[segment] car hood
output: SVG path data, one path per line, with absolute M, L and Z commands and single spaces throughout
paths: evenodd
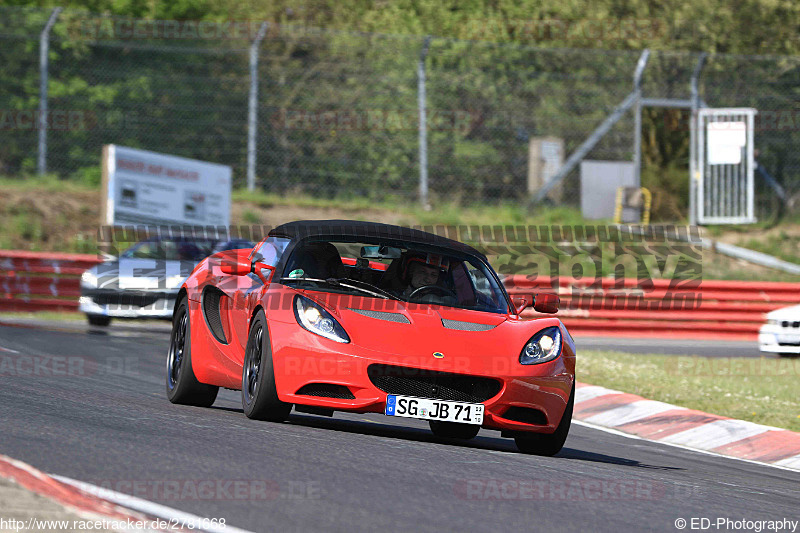
M 97 278 L 96 288 L 103 289 L 138 290 L 164 290 L 176 288 L 174 281 L 167 285 L 167 279 L 180 276 L 182 281 L 191 274 L 197 263 L 196 261 L 163 260 L 152 259 L 123 258 L 109 261 L 98 264 L 87 271 Z
M 787 307 L 768 312 L 766 316 L 769 319 L 777 320 L 800 321 L 800 305 L 793 306 Z
M 414 365 L 427 363 L 434 357 L 439 358 L 456 357 L 467 354 L 483 353 L 488 356 L 511 349 L 515 353 L 521 349 L 522 345 L 507 346 L 509 340 L 503 326 L 509 320 L 507 315 L 440 306 L 318 292 L 305 292 L 308 296 L 320 303 L 332 312 L 351 338 L 352 342 L 366 349 L 402 355 L 406 364 Z M 413 358 L 419 358 L 418 364 Z

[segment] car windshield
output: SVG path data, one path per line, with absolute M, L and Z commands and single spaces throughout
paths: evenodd
M 215 241 L 211 240 L 186 240 L 155 239 L 142 241 L 134 245 L 122 253 L 121 258 L 169 260 L 181 260 L 200 261 L 211 254 L 215 245 Z
M 495 313 L 506 313 L 508 309 L 507 298 L 494 273 L 479 257 L 437 246 L 401 241 L 345 242 L 325 240 L 304 240 L 295 246 L 285 264 L 281 278 L 281 283 L 298 288 L 327 292 L 396 299 L 407 302 L 425 303 Z

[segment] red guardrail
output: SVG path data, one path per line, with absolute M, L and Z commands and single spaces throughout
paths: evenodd
M 506 276 L 505 283 L 511 295 L 533 294 L 540 292 L 558 293 L 562 301 L 558 315 L 573 334 L 651 337 L 718 338 L 754 340 L 767 312 L 785 306 L 800 303 L 800 283 L 707 280 L 684 282 L 663 279 L 647 280 L 602 278 L 599 282 L 566 278 L 552 279 L 548 277 Z M 0 250 L 0 311 L 39 311 L 44 310 L 77 311 L 80 274 L 100 261 L 96 255 L 28 252 Z M 541 315 L 529 308 L 522 315 L 531 318 Z
M 80 291 L 80 275 L 87 269 L 100 262 L 96 255 L 80 254 L 48 253 L 0 250 L 0 311 L 77 311 Z
M 504 281 L 511 295 L 521 295 L 542 292 L 556 292 L 562 300 L 558 315 L 573 334 L 675 338 L 756 340 L 760 326 L 764 323 L 767 312 L 786 306 L 800 303 L 800 283 L 708 280 L 678 281 L 665 279 L 647 280 L 602 278 L 599 282 L 564 278 L 554 280 L 548 277 L 507 276 Z M 529 308 L 522 315 L 531 318 L 541 315 Z

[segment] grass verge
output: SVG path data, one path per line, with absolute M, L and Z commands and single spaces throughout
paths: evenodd
M 639 395 L 646 398 L 719 415 L 787 429 L 800 432 L 800 397 L 797 393 L 797 384 L 800 377 L 800 358 L 763 357 L 759 358 L 710 358 L 695 356 L 669 356 L 586 350 L 579 353 L 577 376 L 579 381 Z

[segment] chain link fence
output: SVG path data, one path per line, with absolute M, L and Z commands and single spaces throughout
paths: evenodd
M 495 201 L 524 202 L 529 196 L 530 140 L 541 138 L 563 139 L 565 157 L 572 153 L 633 90 L 633 77 L 641 52 L 627 51 L 550 49 L 516 45 L 405 36 L 351 33 L 267 24 L 262 41 L 256 42 L 262 21 L 206 22 L 133 20 L 67 10 L 61 11 L 50 35 L 47 170 L 65 178 L 99 181 L 101 145 L 112 143 L 232 165 L 235 187 L 247 185 L 248 107 L 251 47 L 257 42 L 255 179 L 259 188 L 278 193 L 416 201 L 420 193 L 420 162 L 426 155 L 430 201 L 488 202 Z M 758 162 L 780 187 L 765 187 L 766 179 L 758 178 L 762 211 L 773 209 L 781 188 L 787 200 L 800 197 L 800 155 L 795 147 L 800 139 L 800 58 L 715 55 L 708 57 L 699 80 L 700 98 L 711 107 L 754 107 L 759 111 L 755 138 Z M 0 174 L 16 175 L 36 172 L 39 93 L 39 41 L 51 9 L 0 7 L 0 136 Z M 643 113 L 643 175 L 675 176 L 688 180 L 689 110 L 647 108 Z M 654 51 L 643 74 L 642 95 L 647 98 L 690 99 L 690 79 L 699 54 Z M 589 160 L 633 161 L 635 114 L 627 111 L 587 154 Z M 580 201 L 578 168 L 568 174 L 553 201 L 574 206 Z M 424 66 L 425 144 L 420 143 L 420 65 Z

